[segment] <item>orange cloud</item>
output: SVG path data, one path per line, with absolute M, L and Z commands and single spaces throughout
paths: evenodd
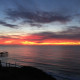
M 73 39 L 73 37 L 76 38 L 74 37 L 76 36 L 72 36 L 72 39 L 69 35 L 69 37 L 66 35 L 67 36 L 63 35 L 56 35 L 52 33 L 38 33 L 40 34 L 35 34 L 24 36 L 16 36 L 18 37 L 11 35 L 13 36 L 1 36 L 0 39 L 0 45 L 80 45 L 80 40 L 76 39 L 78 38 L 75 39 Z
M 65 41 L 65 40 L 61 42 L 57 41 L 59 42 L 53 41 L 55 42 L 47 41 L 49 42 L 45 41 L 40 43 L 35 42 L 31 41 L 33 42 L 29 41 L 25 41 L 17 40 L 19 41 L 15 40 L 16 41 L 12 40 L 14 41 L 9 41 L 5 40 L 7 41 L 0 42 L 0 44 L 7 45 L 80 45 L 80 41 L 71 41 L 73 42 L 69 41 Z
M 38 43 L 34 41 L 28 41 L 24 40 L 26 41 L 22 40 L 11 40 L 7 41 L 7 40 L 0 42 L 0 44 L 7 45 L 80 45 L 80 41 L 74 41 L 64 40 L 60 41 L 56 39 L 57 40 L 51 41 L 53 40 L 46 40 L 42 42 Z

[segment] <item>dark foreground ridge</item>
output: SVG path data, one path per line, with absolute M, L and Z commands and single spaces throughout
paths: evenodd
M 50 75 L 49 75 L 43 71 L 39 69 L 32 67 L 28 66 L 24 66 L 20 68 L 18 67 L 0 67 L 0 80 L 57 80 L 54 78 Z

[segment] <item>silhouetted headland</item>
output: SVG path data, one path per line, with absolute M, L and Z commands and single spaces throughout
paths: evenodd
M 0 65 L 0 80 L 57 80 L 54 78 L 50 75 L 49 75 L 43 71 L 39 69 L 29 66 L 15 67 L 2 67 L 2 65 Z

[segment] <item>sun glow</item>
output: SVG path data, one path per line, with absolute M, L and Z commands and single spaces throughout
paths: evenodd
M 26 37 L 26 39 L 22 38 L 12 38 L 8 39 L 10 38 L 6 39 L 0 39 L 0 45 L 80 45 L 80 41 L 78 40 L 62 39 L 50 39 L 40 40 L 39 36 L 38 38 L 37 36 L 36 39 L 33 37 L 28 38 L 30 37 Z
M 43 42 L 41 42 L 37 43 L 39 42 L 27 41 L 23 41 L 19 40 L 21 41 L 13 40 L 10 40 L 6 41 L 0 42 L 1 46 L 2 44 L 5 45 L 80 45 L 80 41 L 75 42 L 77 41 L 72 42 L 70 41 L 71 42 L 67 41 L 61 42 L 62 41 L 58 42 L 45 42 L 47 41 Z
M 59 43 L 39 43 L 39 45 L 80 45 L 80 42 L 61 42 Z
M 37 43 L 34 42 L 24 41 L 20 43 L 22 43 L 22 45 L 32 45 Z
M 62 42 L 50 43 L 49 42 L 39 43 L 33 42 L 25 41 L 20 43 L 22 43 L 22 45 L 80 45 L 80 42 Z
M 10 44 L 14 41 L 7 41 L 3 42 L 6 44 Z

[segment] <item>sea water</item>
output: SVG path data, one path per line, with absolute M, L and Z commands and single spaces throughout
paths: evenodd
M 80 80 L 80 46 L 0 46 L 0 51 L 8 51 L 9 53 L 7 59 L 6 57 L 0 58 L 1 60 L 2 58 L 2 61 L 6 62 L 15 63 L 15 61 L 17 65 L 30 66 L 36 67 L 43 70 L 49 74 L 55 77 L 56 78 L 58 79 L 56 80 Z

